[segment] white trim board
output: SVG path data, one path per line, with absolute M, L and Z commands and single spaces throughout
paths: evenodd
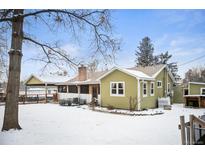
M 201 85 L 205 85 L 205 82 L 189 82 L 189 84 L 194 84 Z
M 144 74 L 148 77 L 140 77 L 134 74 L 129 72 L 128 70 L 116 67 L 113 67 L 112 69 L 97 79 L 97 80 L 101 80 L 102 79 L 114 71 L 117 70 L 129 75 L 137 79 L 151 80 L 149 81 L 156 80 L 152 77 L 151 77 L 140 71 L 137 71 Z

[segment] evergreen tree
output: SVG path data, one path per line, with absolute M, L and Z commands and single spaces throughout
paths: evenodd
M 157 63 L 163 64 L 167 64 L 168 60 L 173 56 L 171 54 L 170 56 L 167 50 L 165 53 L 161 53 L 158 57 L 158 61 L 160 61 Z
M 178 70 L 178 67 L 176 62 L 168 63 L 169 59 L 173 56 L 167 52 L 169 51 L 164 52 L 166 53 L 161 53 L 160 55 L 156 56 L 158 58 L 156 58 L 157 60 L 155 60 L 155 65 L 156 64 L 166 64 L 170 70 L 175 79 L 175 80 L 179 80 L 180 78 L 181 77 L 177 74 Z M 156 62 L 157 61 L 157 63 Z
M 140 43 L 138 47 L 138 51 L 137 49 L 135 55 L 137 56 L 136 60 L 136 64 L 137 66 L 141 66 L 145 67 L 146 66 L 150 66 L 154 64 L 154 55 L 153 57 L 154 48 L 150 38 L 148 37 L 144 37 Z

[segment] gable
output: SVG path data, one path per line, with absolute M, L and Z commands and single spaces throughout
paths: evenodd
M 174 82 L 174 78 L 169 70 L 165 67 L 163 69 L 158 72 L 155 76 L 155 79 L 159 79 L 158 78 L 162 79 L 164 76 L 164 75 L 168 73 L 168 82 Z
M 113 80 L 123 80 L 121 79 L 126 80 L 134 80 L 132 79 L 136 80 L 136 78 L 119 70 L 115 70 L 113 71 L 101 79 L 103 81 L 110 80 L 108 81 Z
M 34 76 L 31 76 L 30 78 L 25 84 L 29 85 L 38 84 L 44 84 L 44 83 Z

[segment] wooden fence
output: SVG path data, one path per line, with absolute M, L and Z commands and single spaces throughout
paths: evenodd
M 58 101 L 58 97 L 57 94 L 46 95 L 40 94 L 29 94 L 31 95 L 27 95 L 27 97 L 24 95 L 19 96 L 19 103 L 22 104 L 37 103 L 43 103 L 52 102 L 56 102 Z M 6 101 L 6 96 L 2 96 L 1 98 L 0 96 L 0 100 L 1 104 Z
M 204 116 L 200 117 L 197 117 L 193 115 L 190 115 L 189 118 L 189 122 L 186 122 L 185 124 L 185 120 L 184 116 L 180 116 L 180 123 L 179 128 L 181 131 L 181 139 L 182 145 L 204 145 L 205 143 L 205 125 Z

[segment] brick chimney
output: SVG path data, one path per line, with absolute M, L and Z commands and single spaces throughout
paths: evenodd
M 78 79 L 79 81 L 83 81 L 87 80 L 87 69 L 84 65 L 80 65 L 82 66 L 78 67 Z

